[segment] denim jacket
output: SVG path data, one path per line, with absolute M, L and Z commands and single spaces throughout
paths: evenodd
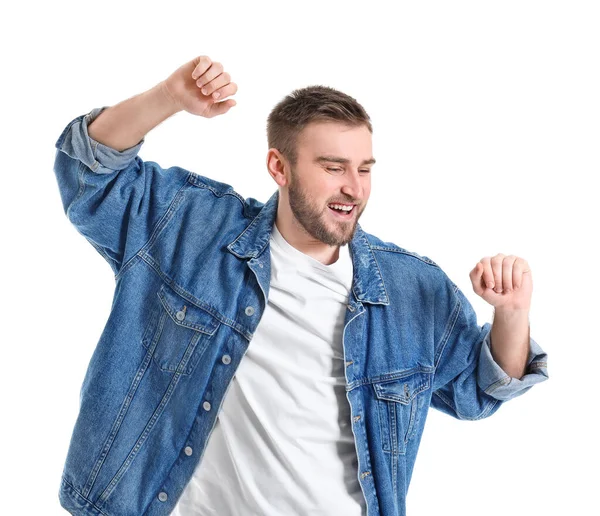
M 80 391 L 80 409 L 73 431 L 59 490 L 60 504 L 74 515 L 169 515 L 200 460 L 230 382 L 251 341 L 267 303 L 270 281 L 270 236 L 277 209 L 278 191 L 264 204 L 252 198 L 245 199 L 230 186 L 176 166 L 166 169 L 136 156 L 144 140 L 120 153 L 88 137 L 87 126 L 104 108 L 98 108 L 69 122 L 56 143 L 55 171 L 63 206 L 69 220 L 109 263 L 115 274 L 116 285 L 110 314 L 92 356 Z M 525 376 L 511 379 L 494 360 L 490 351 L 490 323 L 478 326 L 476 314 L 464 295 L 433 260 L 379 239 L 358 226 L 349 247 L 353 264 L 353 281 L 345 315 L 343 342 L 347 396 L 358 461 L 357 475 L 370 516 L 406 515 L 405 500 L 428 411 L 432 407 L 461 420 L 478 420 L 492 415 L 506 402 L 548 378 L 546 352 L 531 338 Z

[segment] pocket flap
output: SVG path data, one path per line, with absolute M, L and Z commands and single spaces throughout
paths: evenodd
M 430 379 L 431 373 L 417 372 L 402 378 L 385 382 L 373 383 L 377 398 L 397 402 L 407 405 L 416 395 L 430 387 Z
M 163 284 L 159 290 L 158 295 L 163 306 L 173 321 L 178 325 L 187 327 L 206 334 L 213 335 L 221 323 L 209 313 L 191 302 L 184 298 L 166 284 Z

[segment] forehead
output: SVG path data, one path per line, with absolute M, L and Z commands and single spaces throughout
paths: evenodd
M 297 150 L 299 155 L 320 155 L 330 153 L 341 155 L 348 155 L 357 156 L 361 159 L 370 157 L 372 153 L 372 135 L 366 125 L 352 126 L 343 123 L 330 121 L 319 121 L 308 124 L 299 134 L 297 142 Z

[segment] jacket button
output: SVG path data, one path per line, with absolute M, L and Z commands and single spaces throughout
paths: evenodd
M 254 314 L 254 308 L 251 306 L 247 306 L 245 310 L 245 314 L 248 316 L 250 316 Z
M 177 320 L 181 321 L 184 320 L 185 316 L 185 312 L 180 310 L 180 311 L 177 312 L 176 315 Z
M 184 452 L 187 456 L 191 456 L 193 452 L 192 448 L 190 446 L 186 446 L 184 450 Z
M 165 492 L 160 492 L 158 496 L 158 499 L 162 502 L 163 502 L 167 501 L 168 497 L 167 493 Z
M 226 354 L 222 356 L 222 362 L 225 364 L 230 364 L 231 362 L 231 357 L 228 355 Z
M 203 408 L 207 411 L 209 411 L 211 409 L 211 405 L 210 402 L 206 401 L 203 404 Z

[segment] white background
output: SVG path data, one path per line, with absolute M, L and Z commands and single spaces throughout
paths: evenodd
M 330 85 L 352 95 L 368 110 L 374 126 L 374 157 L 371 198 L 360 223 L 366 231 L 435 260 L 471 300 L 482 324 L 492 319 L 492 308 L 473 292 L 468 273 L 482 257 L 502 252 L 526 258 L 532 269 L 534 288 L 530 317 L 531 335 L 548 354 L 550 379 L 504 405 L 493 417 L 475 422 L 460 421 L 431 410 L 407 498 L 409 516 L 444 514 L 476 515 L 589 514 L 597 512 L 598 407 L 598 254 L 599 94 L 600 17 L 597 1 L 474 1 L 387 3 L 308 1 L 297 2 L 162 2 L 158 8 L 144 2 L 35 2 L 4 9 L 2 41 L 2 184 L 1 196 L 3 296 L 2 323 L 2 514 L 65 514 L 57 502 L 60 478 L 78 408 L 80 387 L 89 360 L 109 313 L 115 281 L 109 265 L 65 219 L 53 171 L 54 145 L 67 122 L 93 108 L 116 103 L 152 87 L 186 61 L 201 53 L 223 63 L 239 86 L 237 105 L 227 115 L 209 120 L 180 113 L 150 133 L 139 155 L 167 167 L 175 164 L 233 185 L 241 195 L 265 201 L 277 187 L 266 171 L 266 118 L 272 106 L 293 89 L 312 84 Z

